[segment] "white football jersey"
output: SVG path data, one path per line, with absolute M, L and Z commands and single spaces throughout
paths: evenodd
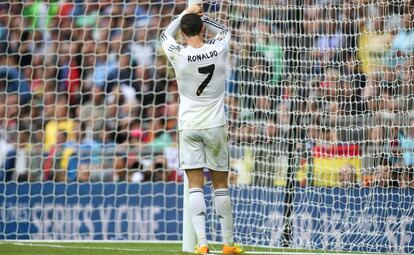
M 190 46 L 184 46 L 180 45 L 175 41 L 174 36 L 178 29 L 181 18 L 187 12 L 183 12 L 174 20 L 173 20 L 162 34 L 160 39 L 164 50 L 173 66 L 175 71 L 180 96 L 178 129 L 203 129 L 216 127 L 225 125 L 226 121 L 224 107 L 225 83 L 228 63 L 227 56 L 230 38 L 230 33 L 227 28 L 205 16 L 202 17 L 204 25 L 211 31 L 216 34 L 215 38 L 207 42 L 201 48 L 194 48 Z

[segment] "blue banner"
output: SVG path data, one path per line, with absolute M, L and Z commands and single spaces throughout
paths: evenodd
M 85 183 L 77 184 L 59 184 L 51 183 L 43 184 L 37 183 L 35 184 L 0 184 L 0 231 L 0 239 L 32 239 L 77 240 L 81 239 L 92 240 L 180 240 L 182 223 L 182 185 L 170 184 L 148 184 L 144 185 L 107 183 L 103 184 L 96 183 L 90 184 Z
M 148 183 L 144 184 L 116 183 L 77 183 L 71 184 L 49 183 L 12 183 L 0 185 L 0 239 L 14 240 L 20 239 L 87 240 L 182 240 L 182 196 L 183 188 L 182 184 Z M 375 252 L 397 252 L 414 253 L 414 189 L 382 188 L 314 188 L 296 189 L 293 216 L 293 248 Z M 254 244 L 280 246 L 283 227 L 283 208 L 284 194 L 282 188 L 237 187 L 232 189 L 233 208 L 235 221 L 236 241 L 245 244 Z M 219 242 L 219 223 L 212 212 L 211 191 L 207 188 L 205 192 L 209 209 L 207 216 L 209 238 Z

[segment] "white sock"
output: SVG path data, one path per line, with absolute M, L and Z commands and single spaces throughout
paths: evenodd
M 214 191 L 215 207 L 216 212 L 220 222 L 222 230 L 223 243 L 228 246 L 234 246 L 233 235 L 233 226 L 232 207 L 228 189 L 224 188 L 222 189 L 218 189 Z
M 198 239 L 198 243 L 199 247 L 208 245 L 206 234 L 205 226 L 206 206 L 203 191 L 203 189 L 199 188 L 191 188 L 189 192 L 189 197 L 190 211 L 192 218 L 192 223 Z

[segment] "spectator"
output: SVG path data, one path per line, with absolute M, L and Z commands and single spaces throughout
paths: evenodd
M 378 165 L 375 171 L 373 183 L 372 185 L 374 186 L 383 187 L 387 187 L 390 185 L 391 177 L 391 173 L 389 167 L 390 166 L 382 165 Z
M 151 44 L 146 40 L 147 34 L 147 29 L 143 28 L 142 28 L 135 31 L 135 36 L 134 41 L 131 45 L 131 53 L 134 59 L 134 62 L 139 66 L 141 66 L 145 68 L 152 68 L 155 60 L 155 50 Z
M 41 31 L 46 31 L 49 23 L 54 15 L 56 15 L 59 9 L 59 3 L 57 2 L 46 3 L 44 2 L 36 1 L 30 2 L 26 5 L 23 10 L 23 16 L 27 19 L 28 23 L 33 30 L 38 29 Z
M 253 150 L 254 156 L 254 184 L 260 186 L 273 186 L 275 179 L 275 172 L 276 168 L 274 164 L 276 163 L 280 154 L 281 150 L 286 149 L 285 144 L 281 140 L 286 137 L 285 135 L 285 131 L 288 126 L 286 122 L 287 121 L 285 112 L 287 109 L 285 104 L 281 103 L 277 109 L 278 113 L 272 113 L 272 101 L 265 97 L 258 98 L 257 109 L 254 115 L 256 122 L 254 122 L 256 129 L 254 140 L 256 144 Z
M 10 181 L 14 180 L 19 181 L 28 181 L 30 173 L 29 169 L 30 153 L 29 148 L 30 150 L 30 130 L 26 127 L 22 126 L 20 131 L 17 136 L 17 141 L 15 145 L 13 145 L 14 148 L 8 151 L 4 165 L 3 170 L 5 173 L 4 181 Z
M 11 18 L 9 14 L 9 4 L 7 3 L 1 3 L 0 6 L 0 54 L 2 54 L 2 55 L 7 53 L 7 47 L 8 27 L 8 23 Z
M 125 141 L 121 144 L 118 145 L 118 147 L 117 151 L 120 151 L 124 153 L 128 158 L 129 165 L 131 161 L 132 162 L 139 161 L 140 157 L 147 154 L 143 151 L 144 136 L 144 132 L 141 123 L 138 119 L 131 121 L 128 126 L 129 126 L 129 129 L 125 131 L 127 137 Z
M 319 133 L 320 136 L 316 145 L 322 149 L 323 148 L 329 149 L 334 148 L 337 144 L 338 146 L 338 141 L 337 132 L 335 128 L 333 127 L 321 127 Z
M 12 144 L 8 142 L 6 129 L 3 124 L 4 123 L 0 123 L 0 180 L 6 180 L 4 181 L 10 180 L 10 176 L 6 174 L 4 167 L 4 165 L 6 162 L 8 153 L 13 150 L 13 146 Z M 0 108 L 0 116 L 2 111 Z
M 395 172 L 394 173 L 393 169 L 386 158 L 381 158 L 380 163 L 376 168 L 372 185 L 375 187 L 381 187 L 385 188 L 392 187 L 397 187 L 399 186 L 398 179 Z
M 56 105 L 50 105 L 54 111 L 54 115 L 47 122 L 45 126 L 45 138 L 44 142 L 46 151 L 50 151 L 51 147 L 57 144 L 57 135 L 59 130 L 64 130 L 66 133 L 68 141 L 73 141 L 74 139 L 73 131 L 74 127 L 74 119 L 69 118 L 69 114 L 68 97 L 65 95 L 59 95 L 56 99 Z
M 356 170 L 354 166 L 350 164 L 345 164 L 339 171 L 339 180 L 341 187 L 347 188 L 348 187 L 356 187 L 354 186 L 358 183 L 357 182 Z
M 53 24 L 49 26 L 53 32 L 54 28 L 57 33 L 60 42 L 61 41 L 70 40 L 72 32 L 73 18 L 72 14 L 75 7 L 74 3 L 70 1 L 63 1 L 65 2 L 60 2 L 59 10 L 55 18 L 54 24 Z
M 327 16 L 322 21 L 320 25 L 320 34 L 316 40 L 315 45 L 317 51 L 313 52 L 317 60 L 319 60 L 320 66 L 321 69 L 328 66 L 334 66 L 334 63 L 338 57 L 338 53 L 342 50 L 343 45 L 343 40 L 344 40 L 342 31 L 340 31 L 340 24 L 335 22 L 330 22 L 336 15 L 336 11 L 331 9 L 327 11 Z
M 386 55 L 390 47 L 392 38 L 391 34 L 389 32 L 385 32 L 384 27 L 384 20 L 379 15 L 371 18 L 372 24 L 366 24 L 364 29 L 358 40 L 358 57 L 362 64 L 362 70 L 365 74 L 370 75 L 374 73 L 382 71 Z
M 166 117 L 167 125 L 166 125 L 168 129 L 175 129 L 177 126 L 177 118 L 179 109 L 178 108 L 178 100 L 179 102 L 178 93 L 178 88 L 176 82 L 171 82 L 173 83 L 168 84 L 168 86 L 165 85 L 167 92 L 166 96 L 165 101 L 164 109 Z M 149 116 L 151 115 L 146 115 Z
M 414 55 L 410 57 L 409 61 L 405 62 L 400 71 L 399 74 L 401 81 L 401 86 L 402 88 L 400 92 L 400 96 L 404 97 L 405 100 L 406 98 L 405 104 L 404 104 L 399 108 L 404 111 L 409 111 L 414 108 L 414 98 L 413 100 L 414 94 L 414 68 L 412 68 L 414 65 Z
M 339 71 L 333 68 L 329 68 L 325 70 L 323 81 L 321 81 L 316 89 L 316 97 L 314 101 L 317 112 L 322 116 L 321 123 L 326 124 L 331 124 L 335 123 L 337 118 L 338 112 L 338 103 L 339 85 L 341 77 Z
M 72 176 L 75 171 L 76 173 L 77 165 L 77 158 L 73 157 L 73 153 L 75 148 L 74 142 L 68 140 L 68 134 L 65 129 L 58 129 L 57 134 L 56 143 L 51 146 L 47 154 L 44 164 L 43 180 L 48 181 L 66 182 L 73 179 Z
M 131 58 L 128 52 L 123 52 L 125 53 L 120 54 L 118 58 L 118 64 L 116 68 L 112 69 L 107 78 L 107 83 L 104 91 L 108 93 L 112 91 L 116 85 L 119 85 L 122 90 L 127 89 L 133 89 L 137 93 L 140 89 L 137 83 L 137 78 L 135 70 L 135 63 L 133 63 Z
M 402 129 L 399 133 L 399 138 L 402 149 L 403 155 L 403 159 L 404 165 L 402 174 L 401 179 L 401 185 L 402 187 L 406 187 L 408 186 L 413 187 L 414 185 L 414 120 L 411 120 L 410 125 L 408 132 L 404 133 Z
M 24 75 L 17 67 L 11 66 L 0 65 L 0 88 L 2 89 L 6 88 L 7 93 L 8 93 L 6 105 L 11 106 L 15 106 L 28 104 L 31 98 L 30 87 Z M 1 64 L 1 59 L 0 62 Z
M 74 41 L 76 42 L 71 42 L 63 47 L 62 48 L 63 53 L 61 58 L 59 58 L 58 75 L 58 91 L 63 92 L 68 94 L 68 104 L 76 106 L 80 101 L 81 70 L 81 63 L 82 61 L 81 56 L 82 46 L 79 41 Z
M 93 134 L 102 129 L 104 125 L 105 119 L 106 110 L 107 108 L 105 104 L 105 95 L 101 88 L 97 86 L 93 86 L 91 92 L 91 96 L 89 100 L 83 104 L 77 107 L 77 116 L 80 121 L 85 125 L 85 129 L 86 135 L 89 139 L 93 139 Z
M 117 67 L 117 62 L 111 57 L 113 56 L 108 56 L 107 53 L 109 48 L 107 43 L 105 42 L 100 42 L 97 44 L 96 53 L 96 61 L 94 70 L 93 75 L 93 86 L 94 86 L 98 87 L 101 91 L 105 91 L 104 89 L 106 82 L 107 78 L 111 72 L 112 74 Z
M 128 159 L 125 155 L 121 155 L 116 158 L 117 166 L 117 177 L 118 181 L 141 182 L 156 182 L 172 180 L 173 175 L 167 170 L 166 163 L 166 159 L 160 155 L 156 157 L 153 161 L 149 163 L 149 168 L 144 170 L 144 167 L 139 160 L 134 160 L 128 163 Z
M 366 82 L 367 78 L 360 70 L 360 66 L 354 54 L 348 54 L 345 62 L 341 67 L 341 71 L 344 76 L 343 83 L 344 81 L 344 91 L 340 91 L 341 95 L 341 102 L 346 103 L 339 108 L 343 108 L 346 107 L 347 109 L 344 114 L 350 114 L 354 115 L 359 114 L 366 112 L 366 103 L 363 99 L 363 91 L 366 86 Z
M 154 160 L 149 173 L 150 175 L 150 181 L 156 182 L 163 181 L 167 181 L 171 172 L 167 171 L 167 161 L 161 156 L 157 156 Z
M 73 157 L 76 157 L 78 168 L 71 172 L 68 172 L 68 181 L 89 181 L 90 176 L 90 172 L 94 170 L 99 169 L 101 163 L 101 159 L 102 155 L 100 155 L 100 145 L 97 141 L 93 139 L 93 136 L 88 137 L 88 133 L 86 131 L 86 125 L 84 122 L 76 121 L 74 130 L 75 136 L 75 149 Z
M 77 5 L 78 9 L 74 12 L 76 16 L 75 23 L 78 27 L 92 27 L 96 26 L 99 15 L 99 3 L 94 1 L 88 0 L 87 0 L 85 4 L 83 5 Z
M 184 173 L 185 172 L 179 169 L 178 154 L 178 136 L 177 132 L 172 132 L 171 134 L 173 142 L 168 146 L 164 148 L 163 155 L 164 158 L 166 163 L 167 177 L 167 181 L 174 181 L 179 182 L 183 181 Z
M 283 69 L 283 48 L 281 37 L 281 33 L 278 31 L 271 31 L 268 24 L 264 23 L 260 23 L 258 26 L 259 31 L 259 35 L 257 39 L 256 50 L 262 53 L 267 62 L 272 66 L 273 73 L 270 76 L 270 81 L 273 86 L 277 86 L 281 80 Z
M 128 157 L 125 155 L 118 155 L 115 160 L 116 175 L 115 180 L 119 181 L 120 182 L 139 182 L 144 181 L 145 177 L 143 172 L 142 171 L 143 167 L 139 161 L 129 162 Z
M 102 132 L 99 133 L 100 138 L 98 141 L 98 148 L 97 152 L 99 156 L 99 165 L 95 168 L 87 169 L 90 170 L 90 177 L 89 181 L 112 181 L 114 177 L 114 166 L 116 153 L 116 149 L 117 149 L 115 140 L 116 130 L 115 130 L 108 126 L 105 126 Z
M 398 64 L 402 64 L 408 60 L 409 60 L 410 56 L 413 56 L 414 46 L 414 33 L 413 18 L 413 14 L 406 14 L 402 16 L 402 22 L 403 26 L 399 28 L 398 32 L 393 38 L 391 43 L 390 54 L 392 57 L 389 59 L 396 61 L 396 63 L 389 63 L 394 65 Z
M 156 118 L 152 120 L 151 125 L 151 131 L 150 135 L 152 138 L 148 145 L 147 145 L 150 151 L 155 154 L 159 154 L 163 153 L 164 149 L 170 146 L 173 142 L 170 131 L 165 130 L 165 126 L 166 124 L 165 119 L 157 118 Z
M 97 46 L 94 40 L 84 45 L 82 49 L 83 53 L 82 55 L 81 72 L 81 85 L 78 91 L 80 92 L 85 91 L 90 91 L 91 89 L 94 85 L 92 82 L 96 63 L 97 63 Z M 77 95 L 79 99 L 79 104 L 83 98 L 82 95 Z
M 351 1 L 344 1 L 340 15 L 338 17 L 342 22 L 338 25 L 341 26 L 341 31 L 343 35 L 343 38 L 341 38 L 341 48 L 343 48 L 345 52 L 341 56 L 343 59 L 354 58 L 357 50 L 357 42 L 358 36 L 360 32 L 360 24 L 362 20 L 357 16 L 358 12 L 358 5 L 354 5 Z

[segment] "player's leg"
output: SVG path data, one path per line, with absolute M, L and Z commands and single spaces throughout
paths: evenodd
M 234 245 L 233 230 L 233 224 L 232 207 L 228 187 L 229 156 L 228 143 L 228 136 L 226 126 L 206 130 L 204 134 L 203 134 L 206 152 L 206 163 L 209 168 L 214 190 L 214 198 L 215 210 L 218 216 L 222 228 L 223 244 L 224 244 L 223 251 L 224 254 L 239 254 L 245 252 L 239 247 Z
M 206 164 L 210 170 L 210 174 L 214 190 L 214 200 L 216 215 L 217 213 L 222 229 L 223 243 L 228 246 L 233 246 L 233 225 L 232 210 L 228 187 L 227 183 L 228 179 L 229 163 L 228 138 L 228 134 L 225 126 L 213 128 L 204 131 L 203 135 L 206 153 Z
M 204 176 L 203 172 L 204 164 L 204 153 L 203 144 L 197 130 L 183 130 L 179 132 L 179 160 L 180 168 L 185 170 L 189 183 L 189 200 L 190 212 L 194 229 L 196 233 L 198 241 L 198 248 L 196 249 L 196 253 L 203 254 L 208 253 L 208 244 L 206 234 L 205 225 L 206 207 L 203 190 L 204 184 Z
M 233 230 L 234 230 L 233 222 L 232 209 L 231 201 L 227 184 L 228 176 L 228 171 L 216 171 L 210 169 L 210 173 L 213 185 L 214 191 L 214 195 L 215 209 L 219 219 L 221 225 L 223 238 L 223 254 L 241 254 L 245 251 L 240 247 L 234 244 Z
M 227 186 L 228 172 L 224 172 L 220 171 L 210 170 L 210 173 L 214 189 L 214 198 L 215 210 L 221 224 L 223 240 L 223 244 L 229 246 L 233 246 L 233 226 L 232 207 L 228 188 Z
M 197 236 L 198 242 L 198 247 L 203 247 L 208 246 L 205 227 L 206 207 L 203 190 L 204 182 L 204 178 L 203 169 L 187 169 L 186 174 L 189 181 L 189 203 L 193 226 Z

